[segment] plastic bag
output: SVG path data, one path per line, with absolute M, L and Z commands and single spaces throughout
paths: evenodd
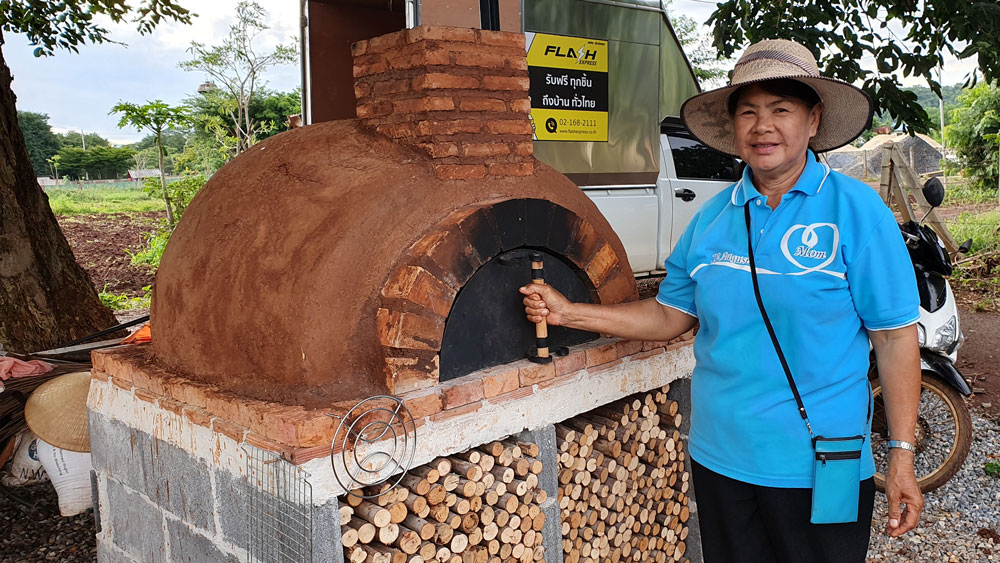
M 38 439 L 38 454 L 45 469 L 58 495 L 58 503 L 61 515 L 65 517 L 79 514 L 92 507 L 93 503 L 90 473 L 92 469 L 91 454 L 87 452 L 74 452 L 58 448 Z
M 0 483 L 8 487 L 19 487 L 41 483 L 48 480 L 37 451 L 37 446 L 41 441 L 29 430 L 23 430 L 16 438 L 15 452 L 11 459 L 8 471 L 0 479 Z

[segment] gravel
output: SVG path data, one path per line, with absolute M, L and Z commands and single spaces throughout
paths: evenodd
M 91 562 L 96 560 L 96 531 L 93 512 L 89 510 L 74 517 L 62 518 L 59 513 L 56 493 L 49 481 L 41 484 L 14 489 L 0 489 L 0 563 L 26 563 L 56 561 L 68 563 L 79 562 Z
M 986 463 L 998 459 L 986 457 L 1000 455 L 1000 425 L 973 412 L 972 417 L 974 430 L 970 452 L 963 466 L 955 476 L 940 488 L 925 495 L 925 506 L 921 522 L 917 529 L 899 538 L 891 538 L 884 533 L 887 511 L 884 495 L 877 495 L 873 522 L 872 539 L 868 555 L 868 562 L 894 561 L 967 563 L 976 562 L 1000 562 L 1000 479 L 986 475 L 984 468 Z

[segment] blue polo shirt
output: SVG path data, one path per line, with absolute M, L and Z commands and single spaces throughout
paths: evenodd
M 919 301 L 912 265 L 894 217 L 873 189 L 818 162 L 810 150 L 803 174 L 773 212 L 753 185 L 749 166 L 740 181 L 705 203 L 691 221 L 665 265 L 667 274 L 658 291 L 657 302 L 697 317 L 701 325 L 694 346 L 696 365 L 692 379 L 692 407 L 689 447 L 692 458 L 710 470 L 747 483 L 776 487 L 811 487 L 813 467 L 812 444 L 755 301 L 747 251 L 744 203 L 750 202 L 752 237 L 761 295 L 816 434 L 833 437 L 869 434 L 871 424 L 866 424 L 871 397 L 867 379 L 869 351 L 867 332 L 900 328 L 917 322 Z M 860 480 L 875 473 L 869 440 L 865 440 Z

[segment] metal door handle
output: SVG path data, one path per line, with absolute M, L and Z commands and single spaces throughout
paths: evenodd
M 684 188 L 674 188 L 675 197 L 679 198 L 686 202 L 693 201 L 696 197 L 696 193 L 690 189 Z

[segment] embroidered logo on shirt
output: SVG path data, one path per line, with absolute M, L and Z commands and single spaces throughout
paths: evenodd
M 788 261 L 800 270 L 789 275 L 801 275 L 817 271 L 841 277 L 842 274 L 823 270 L 836 259 L 836 250 L 839 244 L 839 231 L 837 225 L 830 223 L 814 223 L 809 225 L 798 224 L 791 227 L 784 235 L 781 242 L 781 249 L 783 254 Z

